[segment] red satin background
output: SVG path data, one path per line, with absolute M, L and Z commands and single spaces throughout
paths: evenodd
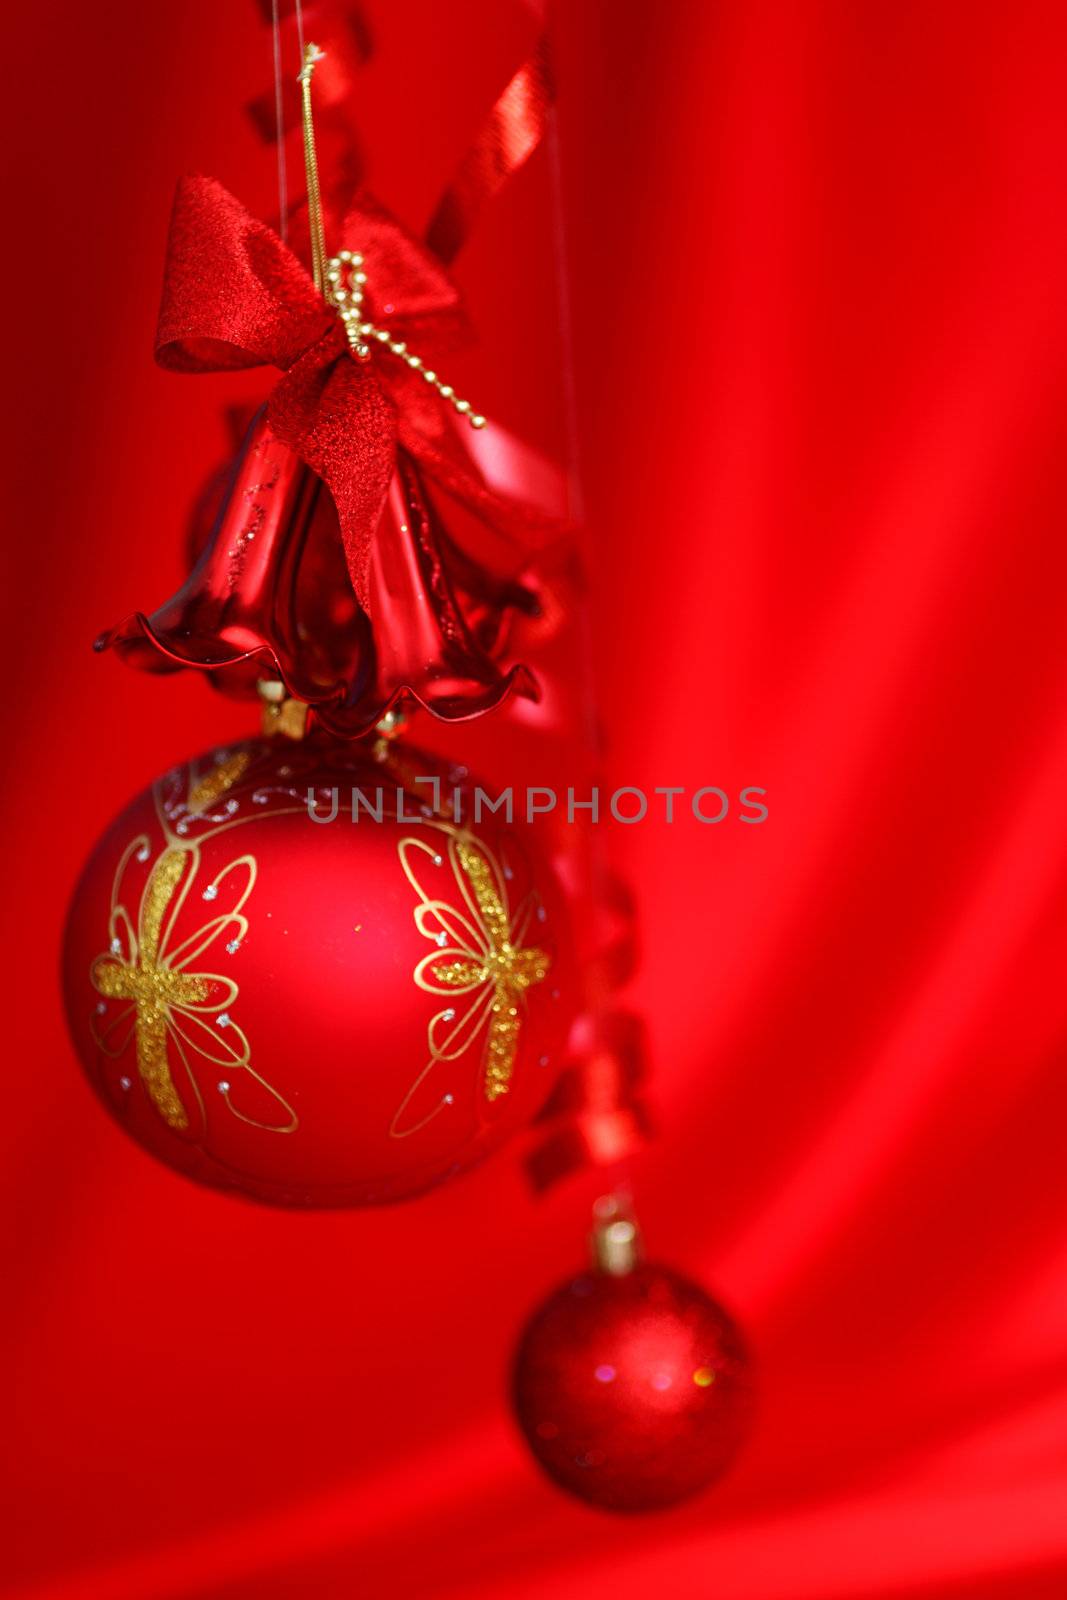
M 218 408 L 247 394 L 247 380 L 179 380 L 149 359 L 172 179 L 182 170 L 210 170 L 267 214 L 274 170 L 239 109 L 262 90 L 270 47 L 250 4 L 142 7 L 122 0 L 106 16 L 55 4 L 32 18 L 32 61 L 7 86 L 21 120 L 9 140 L 9 448 L 5 825 L 8 998 L 3 1173 L 9 1379 L 6 1592 L 27 1599 L 391 1595 L 717 1596 L 721 1600 L 833 1600 L 846 1596 L 1050 1600 L 1067 1586 L 1064 1200 L 1067 578 L 1062 420 L 1067 399 L 1066 22 L 1057 4 L 638 4 L 575 0 L 554 24 L 599 686 L 613 783 L 767 786 L 768 824 L 616 828 L 611 843 L 637 888 L 646 958 L 632 995 L 650 1021 L 659 1137 L 633 1172 L 650 1251 L 705 1282 L 740 1316 L 760 1360 L 760 1422 L 743 1462 L 711 1495 L 661 1517 L 620 1524 L 565 1500 L 529 1464 L 503 1407 L 509 1346 L 528 1308 L 577 1261 L 592 1178 L 534 1199 L 508 1153 L 426 1201 L 377 1215 L 286 1216 L 202 1193 L 151 1163 L 102 1117 L 72 1064 L 54 974 L 64 901 L 91 839 L 138 785 L 173 759 L 246 727 L 245 714 L 193 681 L 144 679 L 88 652 L 98 627 L 177 583 L 184 509 L 226 437 Z M 491 101 L 530 45 L 530 13 L 503 0 L 378 0 L 365 8 L 377 43 L 359 84 L 372 186 L 404 219 L 424 220 Z M 564 453 L 541 156 L 487 210 L 457 270 L 483 341 L 449 379 L 547 452 Z

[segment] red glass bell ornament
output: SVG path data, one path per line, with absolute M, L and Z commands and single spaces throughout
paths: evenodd
M 468 718 L 492 709 L 512 690 L 535 699 L 536 683 L 526 667 L 496 665 L 506 643 L 508 614 L 537 611 L 537 598 L 527 585 L 496 575 L 486 563 L 460 550 L 441 525 L 414 461 L 402 451 L 372 545 L 368 574 L 368 613 L 357 603 L 347 571 L 334 503 L 322 482 L 276 434 L 262 411 L 249 428 L 213 530 L 187 581 L 173 597 L 150 614 L 135 613 L 97 639 L 97 650 L 115 647 L 129 664 L 158 673 L 198 667 L 226 694 L 254 699 L 259 680 L 281 681 L 290 695 L 308 703 L 320 725 L 345 738 L 367 733 L 398 700 L 414 700 L 445 721 Z
M 627 1218 L 601 1219 L 594 1236 L 599 1269 L 564 1284 L 546 1300 L 526 1325 L 517 1353 L 513 1384 L 515 1413 L 536 1461 L 558 1485 L 591 1505 L 618 1512 L 652 1511 L 672 1505 L 706 1488 L 732 1463 L 748 1431 L 752 1405 L 745 1342 L 730 1316 L 697 1285 L 670 1270 L 637 1259 L 635 1225 Z
M 472 1165 L 529 1122 L 546 1098 L 561 1064 L 573 1013 L 567 924 L 552 876 L 529 839 L 489 818 L 480 823 L 449 810 L 448 770 L 396 745 L 341 744 L 321 737 L 252 739 L 177 766 L 133 801 L 98 841 L 72 900 L 64 940 L 64 988 L 69 1025 L 83 1069 L 113 1118 L 152 1154 L 195 1180 L 291 1206 L 356 1205 L 404 1198 Z M 441 779 L 441 793 L 412 781 L 422 774 Z

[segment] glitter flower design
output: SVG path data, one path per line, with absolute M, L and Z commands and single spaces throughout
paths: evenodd
M 396 1112 L 391 1129 L 393 1137 L 406 1137 L 423 1127 L 454 1099 L 450 1093 L 443 1094 L 424 1117 L 409 1123 L 408 1118 L 419 1090 L 437 1064 L 455 1060 L 474 1047 L 484 1032 L 483 1094 L 490 1104 L 509 1092 L 519 1047 L 527 990 L 545 980 L 551 963 L 547 952 L 524 944 L 537 902 L 531 893 L 513 915 L 509 910 L 506 876 L 492 852 L 466 831 L 445 823 L 427 824 L 439 832 L 440 842 L 407 836 L 398 845 L 403 871 L 419 899 L 414 914 L 417 930 L 435 946 L 416 966 L 413 979 L 420 989 L 451 1002 L 433 1015 L 428 1026 L 429 1061 Z
M 128 846 L 118 865 L 112 891 L 108 951 L 93 960 L 90 975 L 94 989 L 105 998 L 92 1029 L 98 1045 L 111 1058 L 121 1057 L 133 1042 L 139 1078 L 158 1113 L 172 1130 L 189 1131 L 195 1110 L 202 1125 L 206 1113 L 193 1065 L 225 1069 L 226 1075 L 215 1085 L 232 1115 L 268 1131 L 291 1132 L 298 1126 L 295 1114 L 286 1101 L 252 1069 L 249 1040 L 231 1015 L 240 994 L 235 979 L 202 967 L 209 950 L 236 952 L 249 927 L 244 909 L 256 881 L 256 861 L 250 854 L 233 859 L 201 892 L 202 901 L 223 906 L 185 939 L 177 940 L 175 930 L 201 869 L 199 845 L 167 845 L 152 863 L 134 919 L 123 900 L 123 884 L 134 856 L 141 862 L 149 856 L 149 840 L 143 835 Z M 242 1073 L 254 1079 L 278 1105 L 282 1120 L 266 1124 L 244 1114 L 234 1102 L 230 1076 Z

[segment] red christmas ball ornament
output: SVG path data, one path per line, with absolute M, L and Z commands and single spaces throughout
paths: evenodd
M 748 1364 L 742 1335 L 728 1314 L 697 1285 L 664 1267 L 635 1261 L 633 1223 L 619 1221 L 600 1231 L 597 1241 L 604 1269 L 577 1277 L 554 1292 L 528 1322 L 519 1345 L 514 1372 L 514 1401 L 518 1420 L 536 1461 L 560 1486 L 593 1505 L 618 1512 L 650 1511 L 670 1506 L 704 1489 L 731 1464 L 747 1433 L 751 1408 Z
M 177 766 L 133 801 L 98 841 L 73 898 L 65 934 L 64 987 L 69 1025 L 82 1066 L 110 1114 L 148 1151 L 191 1178 L 269 1202 L 298 1206 L 356 1205 L 409 1197 L 474 1164 L 531 1120 L 552 1087 L 573 1014 L 566 921 L 552 876 L 529 840 L 491 817 L 467 821 L 439 762 L 393 745 L 346 745 L 315 737 L 252 739 Z M 437 777 L 439 790 L 414 778 Z

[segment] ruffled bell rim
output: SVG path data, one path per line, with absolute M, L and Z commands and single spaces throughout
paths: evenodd
M 411 457 L 401 450 L 373 544 L 368 580 L 370 616 L 358 604 L 349 579 L 333 500 L 322 482 L 272 430 L 263 409 L 250 425 L 212 531 L 185 583 L 171 599 L 149 614 L 135 612 L 96 639 L 95 649 L 115 648 L 129 665 L 153 672 L 200 669 L 221 692 L 240 698 L 254 697 L 261 680 L 281 681 L 287 694 L 308 704 L 320 724 L 339 737 L 361 737 L 398 703 L 416 703 L 441 720 L 466 720 L 491 710 L 513 692 L 537 700 L 537 682 L 525 665 L 500 666 L 513 613 L 536 616 L 539 600 L 528 583 L 497 575 L 447 534 Z

